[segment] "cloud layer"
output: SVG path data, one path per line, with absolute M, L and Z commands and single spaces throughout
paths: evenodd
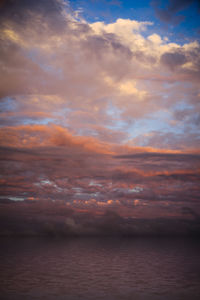
M 199 137 L 200 111 L 199 107 L 200 47 L 198 41 L 192 41 L 182 44 L 171 42 L 167 36 L 162 36 L 151 30 L 152 22 L 118 18 L 113 23 L 95 22 L 87 22 L 79 17 L 71 8 L 69 3 L 59 0 L 43 1 L 24 1 L 2 1 L 0 8 L 1 12 L 0 23 L 0 69 L 1 125 L 0 129 L 1 157 L 1 201 L 8 201 L 61 201 L 67 208 L 101 213 L 112 210 L 121 216 L 133 216 L 137 218 L 156 218 L 161 217 L 194 218 L 193 211 L 200 212 L 199 199 L 200 190 L 199 185 L 200 174 L 199 153 L 200 142 Z M 169 18 L 190 1 L 181 4 L 177 1 L 169 4 L 167 14 Z M 11 207 L 20 204 L 2 204 Z M 164 18 L 164 13 L 159 11 L 160 17 Z

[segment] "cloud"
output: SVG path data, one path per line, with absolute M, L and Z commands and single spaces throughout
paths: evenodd
M 124 209 L 128 213 L 127 208 L 138 216 L 151 213 L 150 207 L 154 207 L 161 201 L 163 205 L 159 213 L 166 209 L 165 204 L 167 202 L 180 208 L 187 203 L 189 198 L 192 205 L 197 202 L 199 191 L 199 153 L 183 153 L 179 151 L 168 151 L 142 147 L 137 148 L 120 145 L 116 145 L 109 143 L 102 143 L 94 138 L 74 136 L 64 128 L 57 126 L 50 126 L 38 125 L 32 126 L 23 126 L 3 128 L 1 154 L 0 152 L 2 174 L 1 193 L 4 197 L 11 200 L 15 198 L 25 200 L 35 199 L 42 200 L 61 201 L 77 209 L 85 209 L 104 210 L 108 207 L 112 207 L 118 210 Z M 192 190 L 188 192 L 189 186 L 193 186 Z M 130 154 L 119 154 L 124 151 Z M 174 211 L 169 209 L 167 213 Z
M 160 58 L 161 64 L 165 65 L 166 66 L 171 70 L 175 70 L 179 71 L 183 73 L 183 76 L 190 77 L 190 76 L 194 79 L 199 80 L 200 65 L 199 58 L 200 48 L 198 43 L 194 42 L 183 46 L 184 47 L 173 49 L 170 50 L 172 51 L 163 53 L 161 57 Z
M 196 117 L 196 114 L 188 113 L 187 111 L 187 115 L 191 119 L 180 122 L 180 115 L 176 113 L 175 119 L 174 117 L 173 123 L 178 126 L 179 123 L 182 123 L 185 129 L 184 131 L 186 132 L 177 134 L 177 133 L 170 132 L 152 131 L 147 134 L 142 135 L 142 134 L 134 139 L 133 138 L 132 144 L 139 144 L 142 146 L 151 146 L 156 148 L 173 150 L 177 151 L 178 150 L 189 151 L 195 151 L 195 149 L 199 149 L 200 143 L 200 142 L 197 130 L 192 131 L 190 126 L 198 127 L 198 117 Z
M 170 67 L 172 70 L 178 66 L 180 66 L 186 63 L 187 61 L 187 60 L 184 54 L 180 53 L 177 52 L 179 51 L 172 53 L 164 53 L 161 58 L 161 62 L 166 65 Z
M 199 189 L 199 140 L 197 131 L 199 116 L 199 43 L 196 41 L 182 45 L 173 43 L 148 29 L 152 23 L 120 18 L 111 23 L 97 22 L 91 23 L 78 19 L 68 5 L 61 1 L 13 1 L 4 1 L 1 5 L 1 30 L 0 63 L 2 71 L 0 77 L 1 113 L 0 141 L 1 145 L 1 194 L 5 201 L 22 201 L 24 205 L 46 200 L 48 204 L 61 201 L 63 206 L 78 211 L 85 210 L 103 214 L 108 208 L 127 216 L 131 214 L 139 218 L 166 216 L 180 217 L 182 207 L 190 207 L 199 211 L 198 201 Z M 64 230 L 79 230 L 76 219 L 66 221 Z M 58 230 L 55 224 L 47 226 L 49 231 Z M 110 216 L 115 225 L 119 216 Z M 109 221 L 105 224 L 98 221 L 104 229 L 108 227 Z
M 161 1 L 154 1 L 153 3 L 154 9 L 155 7 L 156 14 L 160 19 L 162 21 L 168 23 L 172 23 L 177 24 L 183 21 L 184 20 L 184 16 L 182 15 L 177 15 L 177 13 L 181 12 L 181 11 L 186 9 L 193 4 L 196 4 L 198 7 L 199 9 L 199 1 L 197 0 L 170 0 L 165 6 L 165 8 L 159 8 L 160 4 L 161 6 Z
M 14 25 L 15 19 L 11 19 L 7 12 L 1 22 L 5 25 L 1 30 L 2 43 L 1 48 L 1 62 L 3 70 L 0 90 L 2 101 L 12 96 L 15 110 L 27 115 L 30 111 L 41 112 L 49 112 L 49 119 L 66 126 L 75 126 L 75 117 L 79 114 L 78 118 L 83 124 L 88 117 L 88 127 L 93 123 L 100 127 L 102 119 L 106 126 L 118 127 L 119 122 L 126 122 L 131 118 L 151 117 L 152 110 L 157 111 L 164 109 L 160 96 L 166 92 L 159 82 L 177 81 L 182 82 L 189 80 L 193 85 L 193 90 L 197 89 L 195 83 L 199 77 L 199 46 L 197 42 L 180 45 L 163 40 L 156 32 L 145 38 L 142 33 L 152 24 L 148 22 L 138 22 L 134 20 L 119 19 L 109 25 L 102 22 L 89 23 L 78 21 L 73 17 L 73 13 L 59 2 L 49 2 L 49 7 L 50 14 L 44 15 L 44 3 L 38 4 L 30 3 L 31 9 L 27 8 L 29 3 L 25 1 L 20 9 L 22 15 L 27 9 L 31 11 L 31 16 L 26 19 L 27 25 L 19 28 Z M 53 12 L 62 20 L 62 30 L 55 31 L 56 27 L 50 25 L 52 19 L 57 23 L 57 18 L 50 17 Z M 120 113 L 113 118 L 108 110 L 111 106 Z M 39 14 L 38 24 L 31 24 Z M 16 123 L 22 121 L 22 116 L 16 118 Z M 38 32 L 38 27 L 44 28 L 44 32 Z M 173 87 L 173 97 L 176 93 L 177 88 Z M 54 10 L 54 5 L 60 8 Z M 165 77 L 161 76 L 161 70 Z M 5 26 L 9 23 L 9 28 Z
M 5 127 L 0 129 L 0 137 L 1 145 L 7 147 L 15 147 L 19 148 L 23 147 L 27 148 L 40 147 L 60 147 L 64 146 L 77 148 L 81 147 L 87 151 L 96 151 L 100 153 L 111 153 L 113 152 L 109 149 L 109 145 L 102 143 L 92 137 L 74 136 L 65 128 L 59 126 L 53 125 L 49 126 L 41 125 L 20 125 L 22 126 L 9 127 Z
M 184 219 L 183 217 L 177 220 L 165 218 L 166 219 L 140 219 L 124 218 L 114 211 L 112 210 L 108 210 L 98 216 L 90 212 L 78 212 L 68 208 L 60 202 L 60 204 L 46 202 L 35 203 L 35 202 L 30 203 L 12 204 L 1 203 L 0 220 L 0 236 L 47 236 L 56 237 L 60 236 L 64 237 L 77 236 L 124 236 L 128 237 L 145 236 L 199 236 L 200 225 L 198 219 Z
M 198 154 L 176 153 L 170 153 L 149 152 L 145 153 L 141 153 L 122 155 L 116 156 L 116 158 L 121 159 L 137 159 L 139 158 L 144 159 L 148 159 L 158 161 L 184 161 L 182 162 L 189 160 L 198 162 L 200 158 L 200 155 Z
M 43 0 L 39 1 L 29 0 L 25 0 L 19 1 L 15 0 L 13 1 L 10 0 L 6 1 L 2 1 L 0 6 L 1 14 L 1 25 L 7 27 L 7 28 L 13 24 L 22 27 L 30 24 L 30 20 L 32 21 L 33 16 L 37 16 L 34 21 L 35 28 L 37 26 L 37 22 L 39 22 L 41 18 L 50 26 L 52 30 L 59 30 L 64 26 L 63 18 L 59 18 L 62 16 L 63 9 L 65 5 L 64 1 L 60 0 L 53 0 L 47 1 Z

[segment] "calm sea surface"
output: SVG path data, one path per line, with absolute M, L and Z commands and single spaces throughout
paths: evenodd
M 160 239 L 152 238 L 122 239 L 98 238 L 51 239 L 33 238 L 21 239 L 1 238 L 0 243 L 0 300 L 7 300 L 25 299 L 72 300 L 80 299 L 87 300 L 93 299 L 112 300 L 170 299 L 200 299 L 200 242 L 192 239 Z

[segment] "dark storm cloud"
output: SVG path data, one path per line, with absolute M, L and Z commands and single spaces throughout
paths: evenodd
M 39 38 L 44 39 L 46 35 L 59 33 L 66 27 L 66 21 L 62 14 L 63 5 L 61 1 L 53 0 L 48 1 L 44 0 L 39 1 L 25 0 L 7 0 L 5 1 L 1 1 L 0 10 L 0 37 L 1 41 L 0 46 L 0 64 L 3 76 L 1 76 L 0 91 L 0 98 L 9 95 L 32 93 L 38 89 L 43 89 L 45 82 L 49 77 L 39 64 L 35 63 L 33 59 L 31 59 L 27 49 L 25 51 L 23 43 L 21 45 L 21 37 L 27 41 L 31 39 L 36 41 Z M 11 35 L 11 39 L 7 36 Z
M 105 50 L 106 52 L 112 50 L 116 55 L 119 54 L 122 60 L 122 56 L 125 59 L 131 60 L 132 56 L 132 53 L 130 49 L 126 46 L 121 43 L 120 42 L 117 38 L 115 34 L 107 33 L 102 33 L 102 35 L 97 35 L 89 36 L 86 41 L 83 41 L 83 45 L 84 49 L 88 49 L 90 52 L 97 56 L 98 60 L 102 55 L 103 57 Z
M 67 208 L 62 202 L 58 203 L 53 203 L 48 201 L 38 202 L 40 203 L 34 202 L 15 203 L 9 204 L 4 201 L 0 203 L 0 236 L 53 236 L 51 237 L 63 236 L 67 237 L 74 236 L 128 236 L 132 237 L 137 236 L 194 236 L 199 237 L 200 229 L 200 224 L 196 217 L 191 219 L 186 219 L 183 217 L 179 219 L 140 219 L 124 218 L 114 211 L 108 210 L 99 215 L 86 212 L 78 212 L 72 209 Z M 186 213 L 191 213 L 189 209 L 184 209 Z
M 152 2 L 154 7 L 155 7 L 156 14 L 160 19 L 162 21 L 168 23 L 175 23 L 175 24 L 179 23 L 184 20 L 185 17 L 181 15 L 176 15 L 176 14 L 185 9 L 186 9 L 193 4 L 196 4 L 198 8 L 198 10 L 200 9 L 200 5 L 199 0 L 169 0 L 165 8 L 159 8 L 161 2 L 160 0 Z
M 177 161 L 178 160 L 184 161 L 185 159 L 188 160 L 188 159 L 194 161 L 192 160 L 196 160 L 200 162 L 200 154 L 196 154 L 172 153 L 163 153 L 147 152 L 145 153 L 137 153 L 133 154 L 121 155 L 115 156 L 115 158 L 120 159 L 135 159 L 139 158 L 144 159 L 163 160 Z
M 14 23 L 18 26 L 26 26 L 32 17 L 37 16 L 35 20 L 36 24 L 41 18 L 49 24 L 52 29 L 60 30 L 63 26 L 63 19 L 61 15 L 64 5 L 62 1 L 58 0 L 19 0 L 2 0 L 0 6 L 0 22 L 1 26 L 8 26 Z
M 184 182 L 190 181 L 194 183 L 200 181 L 200 175 L 199 171 L 195 172 L 196 171 L 192 172 L 187 172 L 187 171 L 183 173 L 176 173 L 176 172 L 169 174 L 160 174 L 156 176 L 163 179 L 169 179 L 181 181 L 186 181 Z
M 59 38 L 68 35 L 68 38 L 76 36 L 80 36 L 80 34 L 89 30 L 88 24 L 77 24 L 73 27 L 74 21 L 70 17 L 71 10 L 65 6 L 63 1 L 55 0 L 30 1 L 28 0 L 16 1 L 9 0 L 1 2 L 0 11 L 0 66 L 1 70 L 0 89 L 0 98 L 11 96 L 33 94 L 51 94 L 52 89 L 54 90 L 55 81 L 58 83 L 56 89 L 60 90 L 60 82 L 57 71 L 51 70 L 50 63 L 48 55 L 44 55 L 45 50 L 49 47 L 49 41 L 54 38 L 55 42 L 51 47 L 55 47 Z
M 115 156 L 114 158 L 118 160 L 122 160 L 125 163 L 131 166 L 131 165 L 136 167 L 142 170 L 151 171 L 163 171 L 174 172 L 174 170 L 184 170 L 193 168 L 193 171 L 198 168 L 199 168 L 200 164 L 200 155 L 197 153 L 170 153 L 164 152 L 166 153 L 158 152 L 147 152 L 143 153 L 138 153 L 123 155 Z
M 176 172 L 177 171 L 168 172 L 166 168 L 164 171 L 152 173 L 150 172 L 145 174 L 145 173 L 141 174 L 138 170 L 134 172 L 128 171 L 121 171 L 117 170 L 113 172 L 112 176 L 112 180 L 115 181 L 120 181 L 133 182 L 138 184 L 141 183 L 146 183 L 153 182 L 155 183 L 160 181 L 161 182 L 165 180 L 181 181 L 185 181 L 185 182 L 189 181 L 194 183 L 199 181 L 200 177 L 199 170 L 193 171 L 182 171 Z M 148 165 L 146 168 L 148 169 Z M 153 165 L 152 168 L 153 170 Z
M 171 70 L 173 70 L 177 67 L 182 65 L 187 62 L 187 60 L 186 56 L 182 53 L 180 53 L 177 51 L 178 52 L 170 53 L 164 53 L 161 57 L 161 63 L 163 63 L 163 64 L 168 66 Z
M 180 75 L 183 80 L 188 80 L 186 79 L 190 78 L 195 81 L 199 82 L 200 74 L 200 48 L 198 43 L 197 43 L 193 46 L 195 47 L 191 47 L 180 49 L 171 49 L 171 51 L 170 52 L 166 52 L 161 55 L 160 60 L 161 65 L 162 65 L 168 68 L 171 72 L 177 71 Z M 187 65 L 192 65 L 192 68 L 188 68 Z
M 166 52 L 161 56 L 160 61 L 163 65 L 168 67 L 171 71 L 175 70 L 179 68 L 183 74 L 184 75 L 189 75 L 193 77 L 195 79 L 199 80 L 200 68 L 200 48 L 198 44 L 195 45 L 197 46 L 192 49 L 174 49 L 173 51 L 167 52 Z M 184 66 L 184 64 L 189 63 L 190 63 L 192 62 L 193 66 L 193 70 L 188 70 L 180 67 Z

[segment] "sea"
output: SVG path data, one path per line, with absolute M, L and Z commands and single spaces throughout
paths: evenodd
M 7 300 L 101 300 L 142 300 L 147 299 L 160 300 L 166 299 L 195 300 L 200 299 L 200 240 L 191 238 L 104 238 L 38 238 L 0 238 L 0 300 Z

